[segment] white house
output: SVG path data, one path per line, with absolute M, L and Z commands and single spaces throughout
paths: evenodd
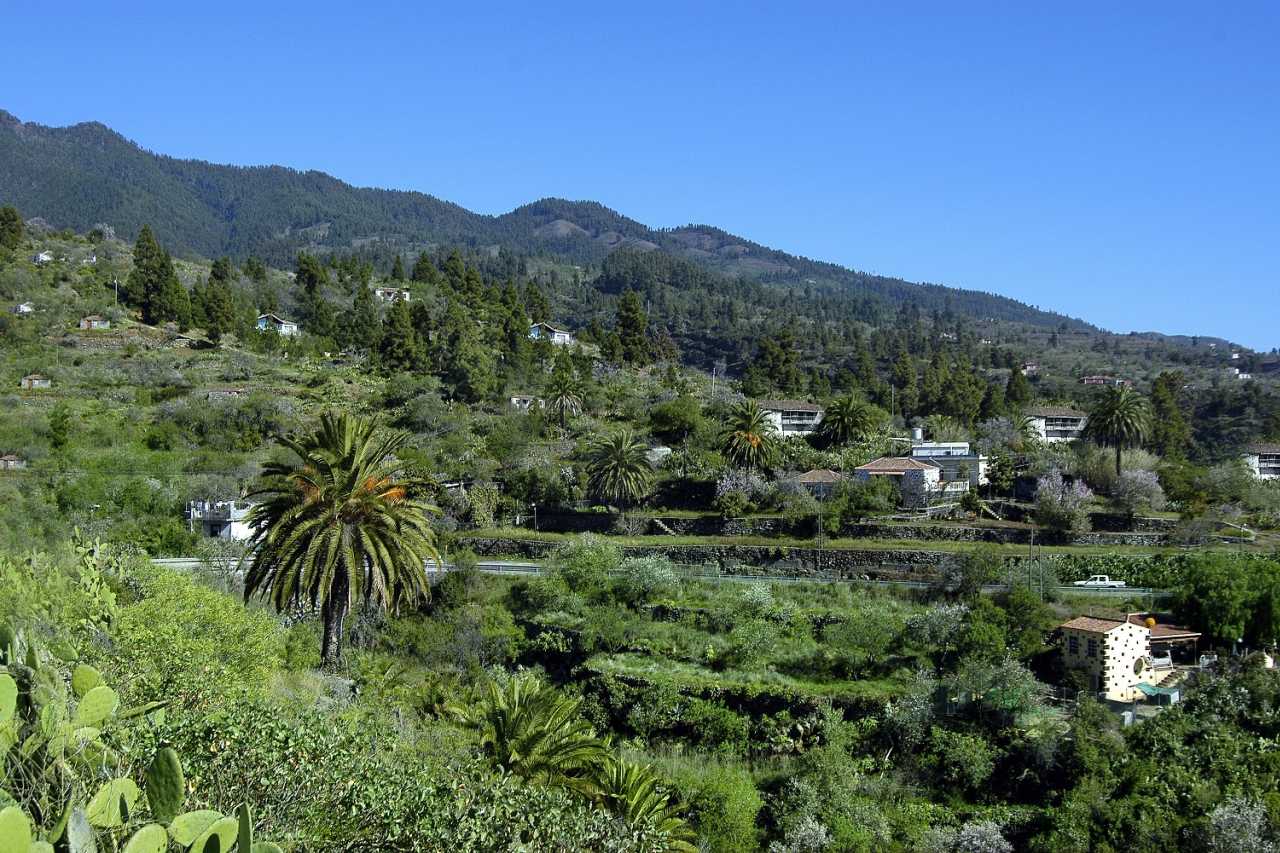
M 253 504 L 241 501 L 191 500 L 187 506 L 187 515 L 190 527 L 193 532 L 198 524 L 206 537 L 245 541 L 253 535 L 253 530 L 246 520 Z
M 987 484 L 987 473 L 988 458 L 973 451 L 968 442 L 931 442 L 913 440 L 910 454 L 910 458 L 934 462 L 942 471 L 941 481 L 946 484 L 962 481 L 966 482 L 968 487 L 976 487 Z
M 27 464 L 26 460 L 14 453 L 7 453 L 0 456 L 0 470 L 18 470 L 25 469 Z
M 20 388 L 28 390 L 50 389 L 52 385 L 51 379 L 41 374 L 30 374 L 23 377 L 20 381 Z
M 510 407 L 514 410 L 524 412 L 529 412 L 535 407 L 539 409 L 545 408 L 545 399 L 530 395 L 512 395 L 509 399 Z
M 796 400 L 759 400 L 758 405 L 772 424 L 776 432 L 783 437 L 810 435 L 816 431 L 821 422 L 824 411 L 823 407 L 814 403 Z
M 1066 442 L 1081 438 L 1088 421 L 1088 414 L 1066 406 L 1041 406 L 1027 409 L 1025 413 L 1040 440 L 1047 442 Z
M 285 320 L 273 313 L 268 313 L 257 316 L 257 329 L 261 331 L 271 330 L 282 336 L 291 337 L 299 335 L 299 328 L 297 323 Z
M 529 338 L 533 340 L 548 340 L 554 345 L 560 346 L 572 344 L 575 340 L 570 332 L 554 327 L 547 323 L 532 323 L 530 327 Z
M 411 295 L 408 289 L 388 286 L 380 286 L 374 288 L 374 294 L 382 303 L 390 305 L 400 301 L 408 303 L 411 299 Z
M 86 316 L 81 318 L 78 324 L 79 330 L 102 330 L 109 329 L 111 325 L 110 321 L 103 316 L 94 314 Z
M 39 253 L 32 258 L 33 262 L 38 266 L 42 266 L 46 264 L 50 263 L 54 260 L 54 256 L 51 252 L 46 250 Z
M 1257 443 L 1247 447 L 1242 457 L 1254 476 L 1260 479 L 1280 479 L 1280 443 Z
M 24 316 L 33 314 L 36 310 L 32 302 L 25 302 L 17 305 L 13 308 L 12 313 L 19 316 Z

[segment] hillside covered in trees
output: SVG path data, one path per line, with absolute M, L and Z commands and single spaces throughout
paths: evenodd
M 868 274 L 774 250 L 707 225 L 653 229 L 594 202 L 543 199 L 499 216 L 481 215 L 424 193 L 354 187 L 323 173 L 274 166 L 239 167 L 176 159 L 147 151 L 98 122 L 56 129 L 26 122 L 0 110 L 0 200 L 56 227 L 85 232 L 104 222 L 130 241 L 149 223 L 160 241 L 180 256 L 245 258 L 253 254 L 281 267 L 289 264 L 299 249 L 320 253 L 361 251 L 378 253 L 389 262 L 390 255 L 446 245 L 495 252 L 500 248 L 525 254 L 553 256 L 569 263 L 594 267 L 620 248 L 655 252 L 670 261 L 685 260 L 707 275 L 700 281 L 681 280 L 710 291 L 742 286 L 747 281 L 840 303 L 842 310 L 874 313 L 910 303 L 926 311 L 953 311 L 971 317 L 1080 329 L 1083 323 L 1000 296 Z

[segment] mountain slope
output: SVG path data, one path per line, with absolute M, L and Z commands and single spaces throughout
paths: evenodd
M 298 249 L 345 250 L 376 240 L 404 250 L 434 244 L 477 248 L 501 246 L 520 252 L 554 254 L 577 263 L 596 264 L 618 247 L 659 250 L 729 276 L 863 295 L 898 305 L 912 303 L 926 311 L 951 309 L 968 315 L 1052 326 L 1084 327 L 1084 323 L 1000 296 L 867 274 L 774 250 L 705 224 L 655 230 L 597 203 L 543 199 L 499 216 L 481 215 L 424 193 L 354 187 L 324 173 L 278 167 L 237 167 L 173 158 L 149 152 L 97 122 L 56 129 L 24 122 L 0 110 L 0 202 L 14 204 L 27 217 L 41 217 L 56 227 L 86 230 L 105 222 L 127 237 L 149 223 L 163 243 L 177 254 L 258 256 L 285 265 Z

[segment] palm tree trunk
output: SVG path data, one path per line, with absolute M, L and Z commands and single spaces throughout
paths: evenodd
M 337 572 L 333 586 L 322 608 L 323 628 L 322 655 L 322 667 L 331 668 L 337 664 L 340 655 L 345 617 L 348 607 L 348 580 L 344 572 Z
M 1115 462 L 1117 479 L 1121 476 L 1122 470 L 1122 445 L 1117 442 L 1115 449 Z

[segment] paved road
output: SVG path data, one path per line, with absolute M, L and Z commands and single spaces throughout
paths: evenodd
M 933 585 L 926 581 L 914 581 L 831 579 L 826 577 L 731 574 L 691 571 L 685 575 L 688 579 L 721 582 L 819 583 L 856 583 L 875 586 L 925 589 Z M 1054 588 L 1058 594 L 1085 595 L 1103 597 L 1161 596 L 1166 594 L 1163 590 L 1135 587 L 1115 588 L 1089 588 L 1067 585 Z M 498 575 L 538 575 L 541 571 L 541 565 L 535 562 L 499 560 L 487 560 L 476 563 L 477 571 Z M 155 558 L 152 563 L 185 570 L 191 570 L 207 566 L 207 561 L 192 557 Z M 985 593 L 996 593 L 1006 591 L 1006 584 L 989 584 L 982 587 Z M 236 573 L 238 560 L 227 560 L 225 570 Z M 434 566 L 429 566 L 429 575 L 441 574 Z M 452 566 L 446 562 L 444 571 L 452 570 Z

